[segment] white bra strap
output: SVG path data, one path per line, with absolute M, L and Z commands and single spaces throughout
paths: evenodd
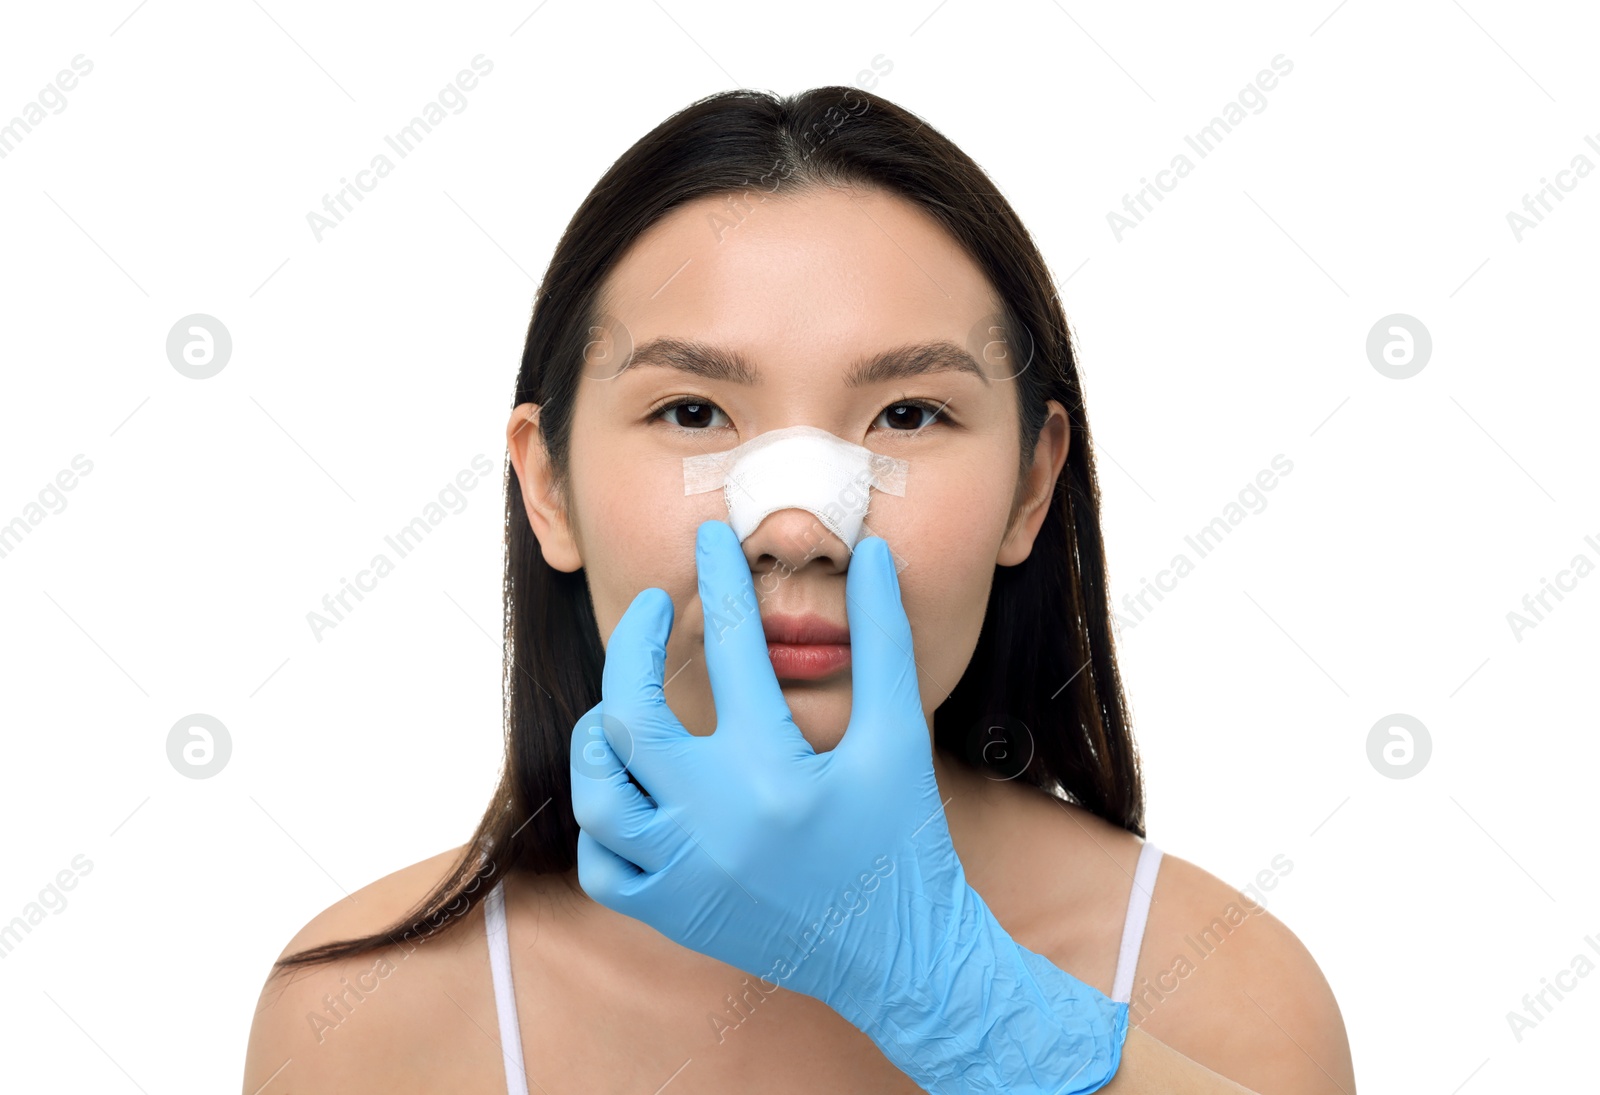
M 1143 844 L 1135 871 L 1123 933 L 1111 1000 L 1128 1004 L 1131 1000 L 1135 971 L 1145 929 L 1156 876 L 1163 852 L 1147 839 Z
M 501 1046 L 507 1080 L 508 1095 L 528 1095 L 520 1028 L 513 987 L 502 878 L 488 893 L 484 902 L 486 931 L 495 996 Z

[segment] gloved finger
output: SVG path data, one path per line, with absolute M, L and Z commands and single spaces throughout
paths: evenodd
M 690 735 L 665 702 L 663 682 L 666 646 L 675 613 L 670 596 L 663 589 L 652 587 L 639 592 L 607 639 L 602 675 L 603 710 L 608 716 L 602 728 L 623 763 L 654 796 L 660 797 L 671 785 L 672 772 L 668 760 Z M 621 727 L 627 731 L 627 741 L 611 736 Z
M 794 725 L 771 662 L 747 558 L 734 530 L 725 521 L 709 520 L 698 525 L 696 551 L 699 595 L 705 615 L 705 656 L 717 717 L 717 735 L 758 735 L 769 744 L 777 722 L 787 723 L 794 739 L 805 740 Z
M 642 874 L 637 867 L 605 846 L 585 829 L 580 828 L 577 844 L 577 867 L 580 886 L 592 899 L 615 911 L 630 915 L 631 901 L 636 883 Z
M 856 544 L 846 574 L 847 619 L 852 647 L 852 709 L 847 731 L 838 748 L 843 756 L 855 751 L 850 746 L 853 737 L 857 739 L 857 748 L 865 747 L 860 738 L 874 739 L 881 733 L 900 733 L 911 720 L 913 731 L 921 727 L 921 745 L 932 751 L 922 707 L 910 624 L 904 609 L 892 554 L 884 538 L 870 535 Z
M 674 853 L 683 838 L 681 828 L 659 818 L 657 804 L 630 780 L 628 771 L 611 742 L 620 739 L 625 748 L 631 736 L 619 720 L 602 712 L 603 704 L 596 704 L 576 723 L 571 739 L 570 760 L 573 814 L 579 825 L 612 850 L 648 873 L 662 869 Z

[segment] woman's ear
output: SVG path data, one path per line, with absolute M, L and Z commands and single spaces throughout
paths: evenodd
M 1059 401 L 1051 400 L 1047 404 L 1048 416 L 1041 429 L 1032 464 L 1019 486 L 1021 500 L 1006 537 L 1002 542 L 996 563 L 1001 566 L 1014 566 L 1026 560 L 1045 517 L 1071 442 L 1070 422 Z
M 574 572 L 583 566 L 564 503 L 554 485 L 547 451 L 539 429 L 539 404 L 525 403 L 514 407 L 507 429 L 508 451 L 519 482 L 525 510 L 545 561 L 557 571 Z

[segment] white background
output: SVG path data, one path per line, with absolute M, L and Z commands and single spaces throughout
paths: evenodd
M 1519 641 L 1506 616 L 1581 553 L 1600 563 L 1594 460 L 1596 250 L 1600 176 L 1586 176 L 1519 242 L 1506 215 L 1600 137 L 1594 12 L 1483 0 L 1394 4 L 814 4 L 770 10 L 689 1 L 340 7 L 293 0 L 10 6 L 0 36 L 0 120 L 17 113 L 80 53 L 95 67 L 1 162 L 0 523 L 12 520 L 80 453 L 94 468 L 0 565 L 0 661 L 5 677 L 0 922 L 17 915 L 78 854 L 93 863 L 68 900 L 0 961 L 1 1084 L 112 1092 L 237 1091 L 252 1010 L 270 961 L 303 922 L 350 890 L 467 839 L 501 762 L 499 670 L 503 434 L 535 284 L 570 214 L 613 158 L 672 111 L 713 90 L 849 84 L 880 55 L 893 67 L 872 89 L 928 119 L 985 167 L 1040 242 L 1075 328 L 1098 455 L 1114 596 L 1133 594 L 1280 453 L 1294 463 L 1267 501 L 1120 641 L 1147 773 L 1150 839 L 1243 889 L 1281 853 L 1294 864 L 1267 902 L 1309 947 L 1337 992 L 1364 1092 L 1539 1090 L 1588 1075 L 1580 1047 L 1600 1016 L 1600 976 L 1589 977 L 1518 1043 L 1505 1016 L 1600 937 L 1600 895 L 1591 869 L 1600 576 L 1588 576 Z M 315 641 L 305 618 L 481 452 L 497 471 L 334 630 Z M 320 243 L 305 218 L 481 52 L 494 71 Z M 228 367 L 205 382 L 179 376 L 164 352 L 169 328 L 192 312 L 218 316 L 235 343 Z M 186 779 L 167 760 L 167 731 L 195 711 L 224 722 L 234 754 L 217 777 Z M 1389 380 L 1366 357 L 1368 330 L 1394 312 L 1426 324 L 1434 354 L 1414 378 Z M 1368 759 L 1368 731 L 1396 711 L 1425 724 L 1433 752 L 1419 775 L 1393 780 Z M 1210 156 L 1184 144 L 1280 54 L 1295 66 Z M 1196 167 L 1119 243 L 1106 215 L 1182 151 Z

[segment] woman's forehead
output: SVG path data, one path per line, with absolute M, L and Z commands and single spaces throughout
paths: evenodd
M 603 290 L 604 311 L 642 343 L 654 337 L 669 336 L 764 350 L 766 355 L 872 352 L 898 343 L 944 338 L 963 344 L 973 324 L 999 307 L 996 295 L 979 268 L 938 223 L 908 201 L 877 191 L 821 189 L 761 201 L 757 191 L 745 206 L 714 195 L 682 205 L 641 236 L 607 278 Z

